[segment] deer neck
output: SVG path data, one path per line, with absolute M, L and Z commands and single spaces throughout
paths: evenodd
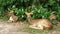
M 13 13 L 11 16 L 15 16 Z
M 15 15 L 13 13 L 10 17 L 14 18 Z
M 32 24 L 32 18 L 31 17 L 27 17 L 29 23 Z

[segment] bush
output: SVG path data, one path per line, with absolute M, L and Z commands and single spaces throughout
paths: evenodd
M 0 11 L 0 15 L 2 15 L 4 11 L 5 14 L 6 10 L 8 12 L 10 10 L 14 10 L 16 14 L 14 15 L 17 15 L 19 18 L 19 20 L 23 19 L 23 17 L 26 18 L 25 12 L 28 11 L 33 12 L 32 18 L 34 19 L 41 18 L 45 18 L 49 19 L 50 14 L 53 12 L 55 12 L 57 15 L 58 20 L 60 20 L 60 15 L 59 17 L 60 13 L 60 7 L 59 9 L 60 5 L 60 2 L 59 4 L 60 0 L 0 0 L 0 7 L 1 5 Z M 29 7 L 30 7 L 30 8 L 29 9 Z

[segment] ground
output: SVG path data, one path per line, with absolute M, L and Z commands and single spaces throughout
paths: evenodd
M 6 21 L 0 20 L 0 34 L 60 34 L 60 29 L 57 27 L 56 27 L 52 30 L 46 31 L 48 30 L 39 30 L 28 28 L 29 27 L 25 24 L 22 24 L 24 23 L 20 21 L 15 23 L 9 23 Z M 57 29 L 56 30 L 56 28 L 57 28 Z M 55 30 L 54 31 L 54 29 L 55 29 Z
M 26 32 L 19 31 L 19 29 L 24 28 L 26 28 L 25 24 L 19 23 L 7 23 L 7 21 L 0 21 L 0 34 L 30 34 Z

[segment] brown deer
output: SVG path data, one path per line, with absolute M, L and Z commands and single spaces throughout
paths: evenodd
M 18 20 L 18 16 L 16 16 L 14 15 L 14 11 L 12 9 L 9 13 L 10 18 L 9 18 L 8 22 L 16 22 Z
M 34 13 L 30 12 L 25 12 L 25 13 L 27 16 L 27 18 L 29 22 L 31 25 L 29 26 L 30 28 L 39 29 L 43 30 L 44 29 L 48 29 L 49 30 L 53 28 L 53 26 L 51 22 L 49 20 L 45 19 L 40 19 L 32 20 L 31 15 Z

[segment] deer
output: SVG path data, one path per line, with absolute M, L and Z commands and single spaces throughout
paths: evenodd
M 18 20 L 18 16 L 14 15 L 14 11 L 12 9 L 9 13 L 9 17 L 10 15 L 8 22 L 16 22 Z
M 32 20 L 31 15 L 34 13 L 30 12 L 25 12 L 26 15 L 29 23 L 30 23 L 29 28 L 39 29 L 42 30 L 46 29 L 49 30 L 53 29 L 53 24 L 47 19 L 38 19 Z

